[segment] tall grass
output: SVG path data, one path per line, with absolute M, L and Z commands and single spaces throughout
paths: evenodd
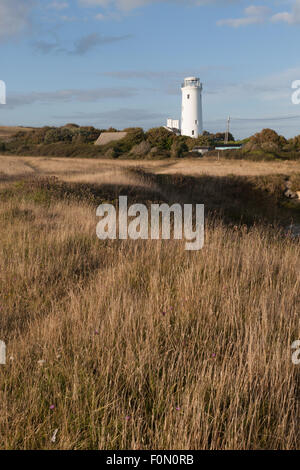
M 211 218 L 207 221 L 205 246 L 200 252 L 186 252 L 182 241 L 101 241 L 96 238 L 95 204 L 89 200 L 74 198 L 52 200 L 29 198 L 26 192 L 7 193 L 11 183 L 5 183 L 6 197 L 1 206 L 0 339 L 7 342 L 8 360 L 6 366 L 0 366 L 0 449 L 296 449 L 299 442 L 299 368 L 291 362 L 291 344 L 299 335 L 299 243 L 276 229 L 264 225 L 232 226 Z M 57 428 L 56 442 L 50 440 Z

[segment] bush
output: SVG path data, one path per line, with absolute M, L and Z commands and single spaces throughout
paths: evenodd
M 291 149 L 292 150 L 299 150 L 300 152 L 300 135 L 297 136 L 291 139 L 289 139 L 288 144 L 288 145 Z
M 244 141 L 245 143 L 241 151 L 231 151 L 227 154 L 223 154 L 226 158 L 243 158 L 256 161 L 263 160 L 285 159 L 294 160 L 300 158 L 300 151 L 298 151 L 298 141 L 297 137 L 288 141 L 284 137 L 279 135 L 273 129 L 264 129 L 259 133 L 257 133 Z
M 280 151 L 280 145 L 277 143 L 270 141 L 268 142 L 263 142 L 261 145 L 261 149 L 265 151 L 266 152 L 276 153 L 276 152 Z
M 74 123 L 69 123 L 64 126 L 62 127 L 71 128 L 80 128 L 80 126 Z
M 174 140 L 171 147 L 171 157 L 174 158 L 182 158 L 186 152 L 188 152 L 189 149 L 184 139 L 179 137 L 175 139 Z
M 212 134 L 206 131 L 196 139 L 185 136 L 177 136 L 163 127 L 152 128 L 146 132 L 140 127 L 132 128 L 125 128 L 126 136 L 118 141 L 114 141 L 102 146 L 93 145 L 101 133 L 106 131 L 89 126 L 80 127 L 75 124 L 67 124 L 62 127 L 45 126 L 28 132 L 20 131 L 7 143 L 0 142 L 0 151 L 20 155 L 97 158 L 101 157 L 110 158 L 151 158 L 155 159 L 192 157 L 189 151 L 198 146 L 207 146 L 212 147 L 220 143 L 226 134 L 222 133 Z M 223 151 L 221 156 L 231 159 L 266 160 L 282 159 L 291 160 L 300 159 L 300 135 L 288 140 L 271 129 L 266 129 L 240 142 L 244 146 L 239 150 Z M 109 132 L 117 132 L 117 129 L 109 128 Z M 215 155 L 215 152 L 210 152 L 207 157 Z M 234 143 L 234 138 L 230 133 L 229 137 Z
M 150 143 L 146 141 L 142 141 L 141 143 L 136 145 L 131 149 L 131 153 L 132 155 L 140 157 L 145 156 L 151 151 L 151 147 Z
M 123 138 L 121 140 L 109 142 L 108 144 L 98 147 L 105 155 L 109 155 L 109 154 L 113 155 L 113 158 L 117 158 L 120 156 L 129 156 L 131 151 L 134 146 L 138 145 L 145 140 L 145 136 L 144 132 L 142 128 L 129 128 L 123 130 L 128 134 Z M 112 150 L 108 152 L 111 148 Z
M 151 147 L 157 147 L 159 151 L 170 151 L 174 140 L 176 139 L 176 136 L 172 133 L 163 127 L 159 127 L 157 128 L 153 128 L 149 130 L 146 134 L 146 138 L 149 143 L 150 143 Z
M 98 138 L 100 134 L 100 130 L 96 129 L 93 127 L 74 127 L 74 124 L 73 127 L 68 127 L 66 126 L 58 128 L 54 127 L 48 127 L 48 126 L 28 132 L 18 132 L 15 136 L 13 141 L 16 146 L 19 144 L 35 145 L 38 144 L 51 144 L 59 142 L 69 143 L 74 142 L 88 143 L 93 142 Z
M 254 143 L 261 144 L 267 142 L 272 142 L 279 145 L 281 143 L 283 143 L 283 139 L 286 143 L 286 141 L 284 137 L 278 135 L 274 130 L 270 129 L 263 129 L 261 132 L 256 134 L 250 138 L 250 141 Z

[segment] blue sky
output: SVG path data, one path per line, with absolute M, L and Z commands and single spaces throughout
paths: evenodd
M 204 86 L 203 102 L 204 128 L 209 131 L 224 131 L 228 114 L 232 117 L 232 132 L 237 138 L 245 137 L 265 127 L 270 127 L 288 137 L 300 134 L 300 105 L 292 104 L 292 82 L 300 79 L 300 0 L 263 0 L 257 1 L 230 0 L 0 0 L 0 79 L 7 83 L 7 105 L 0 105 L 0 125 L 61 125 L 70 122 L 102 128 L 113 126 L 121 129 L 132 126 L 150 127 L 163 125 L 168 117 L 180 118 L 181 95 L 180 86 L 185 76 L 195 75 L 200 77 Z

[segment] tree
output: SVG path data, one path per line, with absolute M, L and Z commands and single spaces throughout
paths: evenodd
M 163 127 L 159 127 L 157 128 L 153 128 L 149 130 L 146 134 L 146 137 L 148 141 L 151 145 L 156 147 L 160 150 L 171 150 L 172 144 L 174 139 L 176 139 L 176 135 L 172 133 Z
M 280 136 L 273 130 L 268 128 L 267 129 L 263 129 L 260 133 L 257 133 L 249 139 L 254 143 L 261 144 L 267 142 L 272 142 L 278 144 L 279 144 L 280 140 Z
M 183 138 L 177 137 L 173 142 L 171 148 L 171 158 L 182 158 L 185 152 L 186 153 L 188 151 L 188 147 Z

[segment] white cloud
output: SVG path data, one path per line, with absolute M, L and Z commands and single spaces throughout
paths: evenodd
M 65 9 L 69 7 L 69 4 L 66 2 L 62 2 L 54 1 L 48 5 L 48 8 L 60 11 Z
M 131 34 L 119 36 L 107 36 L 101 35 L 97 33 L 92 33 L 81 37 L 75 41 L 72 49 L 68 49 L 59 43 L 59 41 L 51 42 L 40 40 L 33 42 L 33 45 L 37 51 L 42 53 L 47 54 L 51 52 L 60 53 L 79 55 L 83 55 L 87 53 L 94 48 L 98 46 L 102 46 L 132 38 Z
M 58 18 L 61 18 L 59 19 L 65 22 L 74 22 L 79 20 L 79 18 L 75 16 L 62 15 Z
M 114 7 L 120 10 L 126 11 L 131 10 L 138 7 L 146 5 L 150 3 L 156 3 L 159 1 L 165 1 L 163 0 L 79 0 L 79 4 L 82 6 L 87 7 L 103 7 L 105 8 L 110 7 Z
M 105 99 L 117 99 L 130 98 L 137 95 L 138 91 L 134 88 L 127 87 L 119 88 L 100 88 L 87 90 L 75 89 L 68 89 L 49 92 L 14 93 L 12 93 L 8 96 L 7 103 L 7 108 L 12 109 L 19 106 L 30 105 L 37 103 L 44 103 L 48 104 L 61 102 L 65 103 L 72 102 L 89 102 L 93 103 Z
M 140 121 L 147 121 L 156 119 L 160 119 L 162 121 L 165 117 L 165 113 L 153 112 L 146 109 L 126 108 L 121 108 L 119 109 L 100 112 L 78 112 L 76 113 L 58 116 L 53 116 L 56 120 L 57 118 L 65 120 L 103 120 L 107 122 L 107 119 L 114 120 L 114 125 L 117 122 L 124 126 L 125 123 L 129 121 L 132 122 L 140 123 Z
M 113 36 L 103 36 L 96 33 L 91 33 L 91 34 L 84 36 L 77 41 L 76 40 L 74 51 L 72 51 L 72 54 L 84 55 L 85 54 L 95 47 L 98 46 L 109 44 L 127 39 L 131 38 L 131 35 Z
M 30 16 L 31 10 L 35 2 L 32 0 L 27 0 L 25 3 L 24 0 L 1 0 L 0 5 L 0 41 L 9 38 L 13 37 L 19 34 L 24 32 L 30 25 Z
M 243 26 L 254 24 L 258 24 L 262 23 L 267 19 L 271 12 L 270 8 L 263 6 L 259 6 L 251 5 L 245 9 L 245 15 L 244 17 L 219 20 L 217 23 L 219 26 L 226 25 L 236 28 Z
M 78 0 L 78 2 L 81 6 L 88 7 L 99 7 L 99 6 L 103 7 L 107 7 L 108 5 L 112 3 L 112 1 L 110 0 Z
M 272 16 L 271 21 L 274 22 L 285 22 L 289 24 L 300 24 L 300 0 L 294 0 L 294 2 L 292 6 L 291 12 L 281 12 L 276 14 Z
M 187 5 L 195 5 L 197 6 L 213 4 L 213 3 L 228 4 L 240 3 L 242 0 L 78 0 L 79 5 L 86 7 L 97 7 L 110 8 L 112 7 L 122 11 L 129 11 L 135 8 L 141 7 L 150 4 L 159 3 L 163 3 Z
M 106 14 L 100 13 L 96 14 L 94 17 L 94 19 L 98 21 L 113 20 L 120 20 L 121 18 L 120 13 L 116 11 L 108 11 L 104 13 Z

